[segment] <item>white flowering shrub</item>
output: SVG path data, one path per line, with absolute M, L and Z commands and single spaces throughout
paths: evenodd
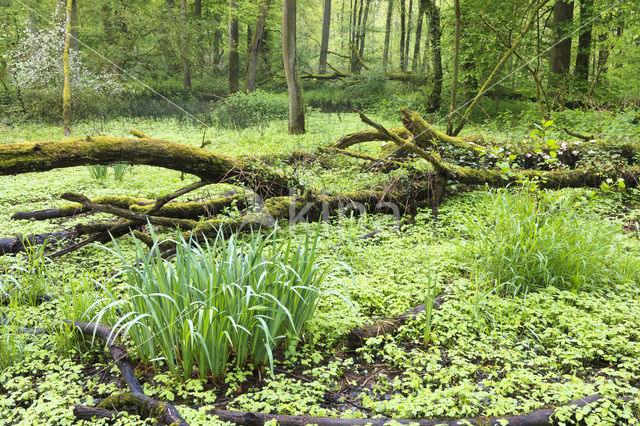
M 15 86 L 21 90 L 28 111 L 31 115 L 49 118 L 61 117 L 63 78 L 63 54 L 65 39 L 63 25 L 31 33 L 27 33 L 7 56 L 8 68 Z M 73 117 L 84 116 L 98 113 L 117 101 L 118 96 L 123 93 L 123 88 L 114 74 L 106 72 L 96 72 L 84 65 L 89 61 L 88 56 L 79 51 L 72 49 L 70 53 L 70 81 L 72 96 Z

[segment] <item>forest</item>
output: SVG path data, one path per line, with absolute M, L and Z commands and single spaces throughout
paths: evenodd
M 0 0 L 0 425 L 420 425 L 640 425 L 640 2 L 627 0 Z

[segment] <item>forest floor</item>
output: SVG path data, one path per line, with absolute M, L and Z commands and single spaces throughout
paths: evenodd
M 336 218 L 317 227 L 300 223 L 283 229 L 300 240 L 309 232 L 320 232 L 319 261 L 334 271 L 324 284 L 345 297 L 326 295 L 297 348 L 282 349 L 276 356 L 274 374 L 230 368 L 223 382 L 175 379 L 165 368 L 134 363 L 146 393 L 158 399 L 172 401 L 189 424 L 217 424 L 213 409 L 340 417 L 457 418 L 525 413 L 544 407 L 558 406 L 596 393 L 607 397 L 579 415 L 589 424 L 631 424 L 637 421 L 640 381 L 640 288 L 634 279 L 570 292 L 551 286 L 522 295 L 506 296 L 490 290 L 478 277 L 477 260 L 469 256 L 468 247 L 476 241 L 465 226 L 470 218 L 487 216 L 484 208 L 497 193 L 487 190 L 449 187 L 435 220 L 429 207 L 397 223 L 392 216 L 379 215 Z M 46 264 L 46 274 L 20 283 L 57 298 L 49 302 L 11 301 L 0 310 L 14 325 L 0 328 L 0 424 L 76 424 L 71 404 L 88 404 L 127 388 L 101 343 L 62 333 L 32 336 L 16 333 L 16 327 L 50 327 L 62 318 L 81 319 L 82 311 L 104 295 L 104 288 L 117 289 L 123 277 L 113 277 L 121 262 L 105 248 L 91 246 Z M 68 229 L 80 222 L 99 220 L 101 213 L 50 221 L 11 221 L 14 212 L 61 206 L 60 194 L 72 190 L 89 196 L 124 195 L 154 198 L 197 179 L 168 170 L 136 165 L 118 182 L 111 173 L 104 181 L 91 178 L 88 166 L 63 169 L 42 173 L 0 177 L 0 238 Z M 308 122 L 308 134 L 289 137 L 281 120 L 245 130 L 208 129 L 206 136 L 212 142 L 206 149 L 231 155 L 286 154 L 294 150 L 310 151 L 329 144 L 344 134 L 364 128 L 356 114 L 312 114 Z M 618 228 L 619 246 L 635 257 L 640 253 L 637 226 L 640 191 L 635 189 L 599 191 L 568 189 L 550 192 L 552 197 L 570 196 L 578 200 L 580 213 Z M 341 158 L 331 170 L 316 161 L 290 171 L 312 187 L 330 192 L 362 189 L 394 177 L 364 168 L 354 159 Z M 107 134 L 118 137 L 132 128 L 157 138 L 199 146 L 203 138 L 201 127 L 176 120 L 119 120 L 75 124 L 73 136 Z M 431 273 L 444 301 L 434 312 L 430 335 L 425 345 L 425 313 L 419 314 L 393 333 L 368 339 L 360 348 L 350 352 L 343 344 L 345 336 L 352 328 L 404 313 L 424 302 Z M 27 123 L 16 126 L 0 126 L 0 143 L 60 139 L 59 127 Z M 500 128 L 494 124 L 484 129 L 494 136 L 515 139 L 526 137 L 530 127 Z M 0 274 L 11 274 L 12 268 L 30 266 L 23 255 L 0 256 Z M 216 185 L 188 194 L 184 199 L 202 199 L 230 189 L 229 185 Z M 116 424 L 147 424 L 151 421 L 123 413 Z M 133 240 L 126 236 L 119 244 L 133 256 Z M 620 122 L 612 120 L 605 133 L 620 133 Z M 362 147 L 366 152 L 379 150 L 380 142 Z M 376 117 L 383 125 L 397 125 L 397 121 Z

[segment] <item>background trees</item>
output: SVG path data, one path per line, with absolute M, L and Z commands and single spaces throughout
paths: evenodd
M 296 51 L 298 71 L 309 94 L 305 101 L 313 107 L 349 111 L 351 107 L 370 108 L 376 96 L 428 112 L 449 114 L 451 104 L 440 99 L 450 97 L 455 69 L 459 71 L 460 92 L 456 100 L 456 107 L 471 100 L 525 25 L 536 1 L 460 0 L 459 37 L 455 37 L 455 0 L 298 0 Z M 243 89 L 278 93 L 287 89 L 283 57 L 282 0 L 103 0 L 72 2 L 72 35 L 70 48 L 72 76 L 75 51 L 85 64 L 79 80 L 69 79 L 72 91 L 97 77 L 116 83 L 127 96 L 111 103 L 107 92 L 85 105 L 82 90 L 74 98 L 74 112 L 80 117 L 93 114 L 142 113 L 156 107 L 152 101 L 162 95 L 202 115 L 211 102 Z M 640 82 L 632 77 L 640 72 L 639 51 L 640 6 L 636 3 L 607 0 L 555 0 L 538 9 L 530 30 L 524 35 L 513 55 L 501 66 L 488 87 L 491 96 L 518 97 L 546 102 L 545 95 L 574 104 L 588 102 L 615 104 L 639 103 Z M 61 116 L 62 69 L 37 69 L 38 78 L 59 79 L 57 95 L 27 82 L 36 78 L 28 74 L 31 67 L 36 75 L 35 58 L 43 55 L 46 43 L 22 43 L 28 37 L 63 36 L 65 1 L 49 2 L 4 0 L 0 5 L 0 49 L 2 53 L 0 79 L 3 103 L 13 110 L 49 119 Z M 459 67 L 453 65 L 457 43 Z M 340 96 L 357 92 L 363 96 Z M 65 44 L 56 42 L 56 50 Z

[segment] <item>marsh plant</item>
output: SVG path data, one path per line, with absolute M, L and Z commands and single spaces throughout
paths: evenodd
M 468 239 L 463 245 L 462 254 L 476 260 L 472 273 L 477 282 L 503 295 L 521 295 L 550 286 L 576 292 L 583 289 L 594 289 L 635 279 L 640 269 L 637 261 L 629 254 L 620 249 L 622 236 L 620 229 L 611 223 L 593 215 L 589 216 L 575 208 L 578 203 L 575 195 L 553 195 L 538 191 L 509 192 L 505 189 L 486 194 L 482 201 L 483 213 L 465 217 L 463 229 Z
M 196 368 L 200 378 L 211 376 L 215 379 L 224 375 L 231 357 L 239 367 L 251 362 L 256 366 L 273 366 L 273 352 L 276 347 L 296 342 L 300 338 L 306 322 L 312 318 L 319 300 L 323 294 L 322 285 L 328 271 L 318 265 L 316 258 L 318 238 L 307 237 L 301 244 L 293 244 L 292 239 L 280 239 L 274 233 L 267 236 L 255 234 L 245 242 L 232 237 L 199 244 L 193 240 L 188 241 L 179 236 L 175 241 L 176 255 L 169 261 L 159 254 L 156 235 L 150 255 L 136 239 L 137 262 L 127 261 L 124 253 L 116 243 L 116 252 L 123 262 L 126 281 L 126 301 L 114 296 L 110 304 L 98 312 L 97 319 L 115 309 L 121 314 L 114 325 L 114 333 L 130 336 L 142 360 L 152 362 L 163 360 L 174 375 L 189 378 Z

